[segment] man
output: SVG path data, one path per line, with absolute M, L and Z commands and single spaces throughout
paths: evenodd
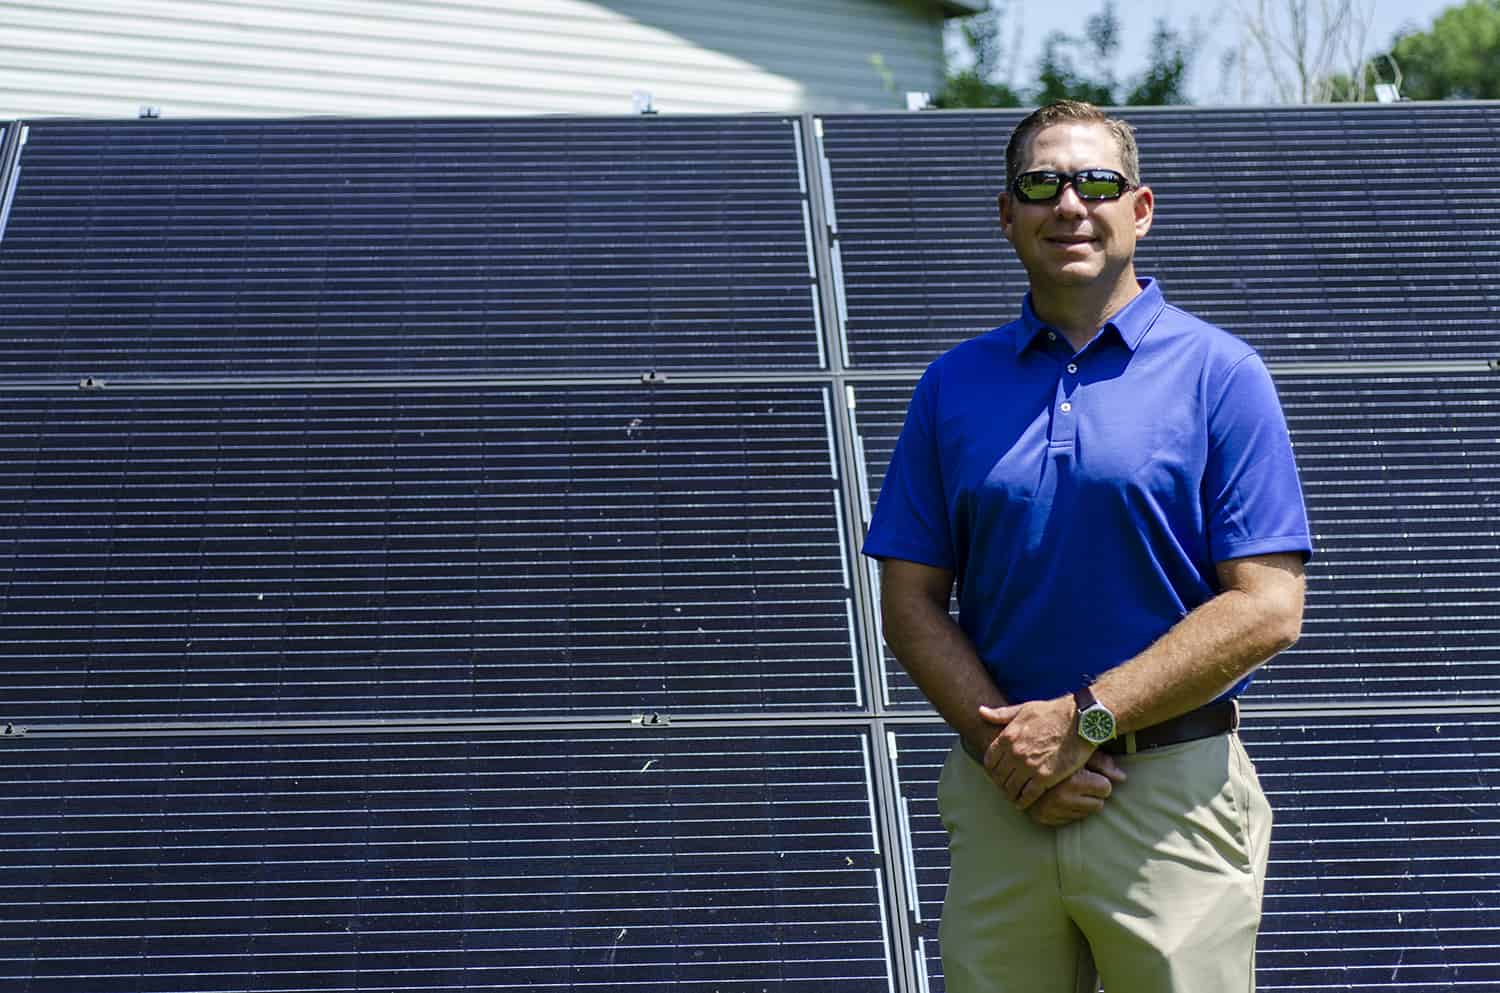
M 1092 993 L 1101 979 L 1108 993 L 1251 993 L 1271 812 L 1237 737 L 1237 698 L 1257 666 L 1293 642 L 1299 634 L 1310 537 L 1284 419 L 1266 368 L 1248 344 L 1165 303 L 1160 286 L 1136 277 L 1133 252 L 1153 223 L 1154 193 L 1141 184 L 1133 131 L 1087 104 L 1063 101 L 1037 110 L 1017 127 L 1007 149 L 1007 189 L 999 198 L 1001 228 L 1028 272 L 1030 289 L 1018 320 L 958 346 L 932 363 L 916 388 L 863 549 L 880 560 L 883 626 L 889 646 L 959 737 L 938 785 L 952 863 L 940 934 L 946 986 L 951 992 Z M 947 613 L 956 580 L 960 620 Z

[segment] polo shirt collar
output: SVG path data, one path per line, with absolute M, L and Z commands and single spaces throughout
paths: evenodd
M 1124 345 L 1133 352 L 1165 306 L 1164 296 L 1155 278 L 1137 279 L 1141 292 L 1107 322 L 1104 329 L 1113 328 Z M 1023 299 L 1022 313 L 1015 337 L 1016 354 L 1026 351 L 1049 326 L 1034 312 L 1030 291 Z

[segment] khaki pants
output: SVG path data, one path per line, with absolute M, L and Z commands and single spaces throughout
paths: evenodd
M 945 984 L 948 993 L 1093 993 L 1101 979 L 1107 993 L 1254 993 L 1254 956 L 1271 830 L 1271 810 L 1237 734 L 1227 734 L 1118 758 L 1129 777 L 1096 814 L 1062 828 L 1039 827 L 1015 807 L 959 746 L 948 756 L 938 786 L 939 807 L 950 838 L 951 871 L 939 932 Z

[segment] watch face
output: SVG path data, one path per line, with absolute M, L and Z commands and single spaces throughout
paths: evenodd
M 1102 707 L 1095 707 L 1085 711 L 1080 716 L 1080 723 L 1079 728 L 1081 736 L 1091 743 L 1097 744 L 1108 740 L 1114 736 L 1115 730 L 1115 720 L 1112 714 L 1106 709 Z

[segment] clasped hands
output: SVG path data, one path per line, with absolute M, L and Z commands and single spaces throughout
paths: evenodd
M 1076 733 L 1076 708 L 1071 696 L 997 708 L 979 707 L 981 718 L 999 728 L 982 757 L 988 777 L 1020 808 L 1039 824 L 1057 827 L 1078 820 L 1100 810 L 1116 784 L 1125 781 L 1125 773 L 1110 755 L 1096 750 Z

